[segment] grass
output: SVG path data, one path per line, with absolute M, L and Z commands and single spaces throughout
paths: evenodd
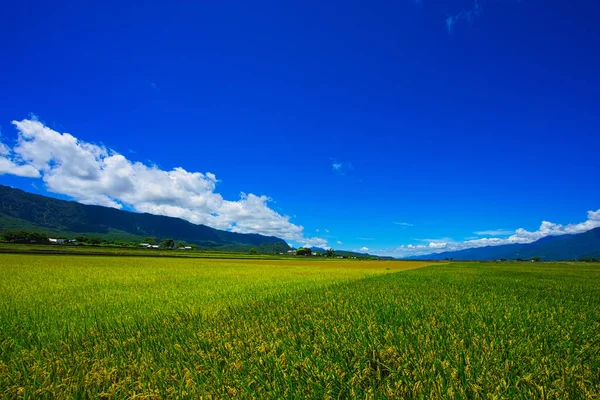
M 347 261 L 209 260 L 63 256 L 0 255 L 0 397 L 158 398 L 179 397 L 331 398 L 600 398 L 600 264 L 519 264 L 461 263 L 432 265 L 387 261 Z
M 181 249 L 151 249 L 140 247 L 124 247 L 113 245 L 66 245 L 44 244 L 20 244 L 0 242 L 0 254 L 29 254 L 52 255 L 73 255 L 133 257 L 171 257 L 194 258 L 235 259 L 268 260 L 306 261 L 306 257 L 278 253 L 276 254 L 266 253 L 250 254 L 249 252 L 237 251 L 225 251 L 217 249 L 191 249 L 187 250 Z M 324 257 L 309 257 L 311 261 L 331 261 Z M 377 257 L 361 255 L 360 259 L 377 259 Z
M 113 245 L 81 245 L 77 246 L 71 245 L 25 244 L 17 244 L 0 242 L 0 254 L 32 254 L 55 255 L 83 255 L 106 256 L 125 256 L 148 257 L 175 257 L 198 258 L 239 259 L 289 259 L 293 257 L 285 255 L 269 255 L 263 254 L 253 255 L 246 252 L 226 252 L 215 250 L 204 250 L 206 249 L 189 250 L 177 249 L 179 250 L 150 249 L 139 247 L 121 247 Z

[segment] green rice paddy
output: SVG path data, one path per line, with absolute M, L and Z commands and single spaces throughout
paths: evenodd
M 421 262 L 371 261 L 245 260 L 28 255 L 0 254 L 0 397 L 15 398 L 417 398 L 600 398 L 600 265 L 579 263 L 471 263 L 429 264 Z

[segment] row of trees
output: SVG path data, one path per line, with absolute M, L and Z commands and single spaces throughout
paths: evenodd
M 302 247 L 297 249 L 296 254 L 296 255 L 301 256 L 309 256 L 313 253 L 311 249 Z M 327 257 L 336 257 L 336 254 L 333 248 L 331 248 L 322 253 L 322 254 L 318 253 L 314 254 L 317 255 Z
M 35 232 L 17 231 L 7 231 L 2 236 L 2 240 L 7 242 L 18 243 L 43 243 L 41 244 L 49 243 L 49 237 L 44 233 Z
M 0 239 L 5 242 L 27 244 L 50 244 L 50 238 L 46 233 L 38 232 L 16 231 L 8 231 L 0 235 Z M 69 240 L 69 244 L 76 245 L 114 246 L 123 247 L 139 247 L 140 243 L 136 241 L 135 242 L 122 240 L 112 240 L 96 237 L 78 236 L 70 240 L 63 236 L 56 236 L 55 239 L 60 239 Z M 182 241 L 176 241 L 172 239 L 165 239 L 161 241 L 151 237 L 147 237 L 144 242 L 150 245 L 157 245 L 163 249 L 173 249 L 187 247 L 197 248 L 195 245 L 189 245 Z

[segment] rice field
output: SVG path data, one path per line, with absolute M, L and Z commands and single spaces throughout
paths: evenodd
M 383 261 L 238 260 L 22 255 L 0 254 L 0 397 L 16 398 L 399 398 L 600 398 L 600 264 L 439 263 Z

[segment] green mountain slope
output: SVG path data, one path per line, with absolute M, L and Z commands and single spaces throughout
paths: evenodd
M 239 251 L 245 251 L 252 247 L 263 252 L 287 251 L 289 247 L 286 242 L 279 238 L 254 234 L 243 234 L 214 229 L 204 225 L 197 225 L 178 218 L 130 212 L 101 206 L 84 205 L 76 202 L 60 200 L 30 193 L 0 185 L 0 233 L 12 230 L 19 230 L 44 232 L 50 235 L 60 235 L 69 237 L 82 236 L 93 236 L 111 240 L 140 241 L 149 236 L 162 239 L 169 238 L 179 240 L 205 248 Z

